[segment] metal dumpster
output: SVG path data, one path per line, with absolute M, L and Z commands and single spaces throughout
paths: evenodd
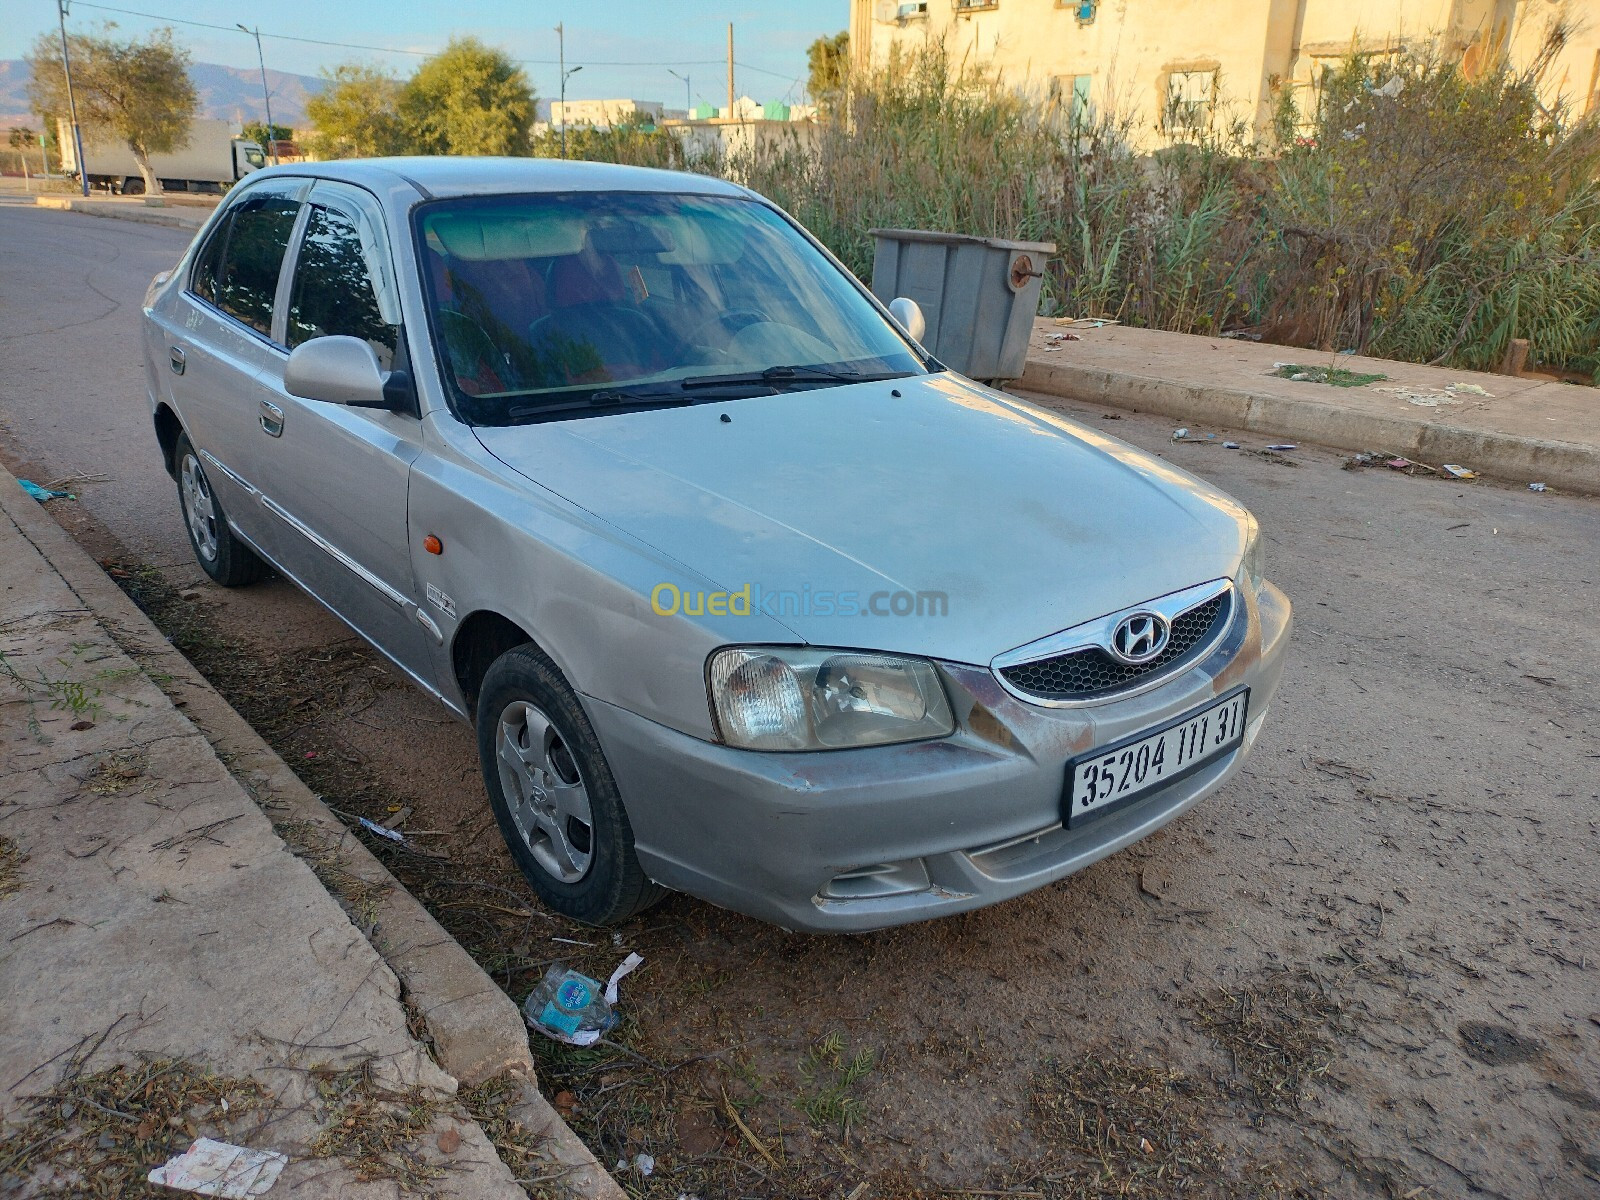
M 1033 320 L 1037 314 L 1046 258 L 1057 249 L 1054 244 L 915 230 L 872 229 L 876 249 L 871 290 L 884 304 L 901 295 L 917 302 L 927 323 L 922 344 L 947 366 L 971 378 L 986 381 L 1010 380 L 1022 377 Z

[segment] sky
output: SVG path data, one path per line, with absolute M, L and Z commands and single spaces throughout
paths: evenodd
M 760 100 L 801 100 L 804 87 L 807 46 L 817 37 L 844 29 L 848 23 L 848 0 L 621 0 L 585 4 L 554 0 L 333 0 L 109 0 L 104 6 L 71 0 L 68 18 L 69 32 L 112 19 L 124 33 L 140 33 L 168 24 L 197 61 L 244 67 L 256 66 L 255 41 L 234 29 L 236 23 L 260 27 L 267 67 L 311 76 L 344 60 L 377 63 L 407 75 L 424 54 L 442 48 L 452 34 L 471 34 L 521 60 L 539 97 L 554 98 L 559 90 L 557 23 L 564 24 L 567 67 L 583 66 L 567 80 L 567 99 L 634 98 L 683 107 L 686 85 L 667 71 L 689 76 L 694 102 L 725 103 L 727 23 L 735 24 L 736 90 Z M 55 0 L 3 0 L 7 18 L 0 22 L 0 59 L 22 58 L 38 34 L 56 28 Z M 358 44 L 375 50 L 308 44 L 270 35 Z

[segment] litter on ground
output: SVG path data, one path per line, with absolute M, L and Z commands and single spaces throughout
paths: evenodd
M 612 974 L 603 988 L 598 981 L 568 968 L 561 962 L 554 963 L 523 1005 L 524 1018 L 535 1029 L 556 1041 L 578 1046 L 591 1046 L 617 1024 L 618 1017 L 614 1010 L 619 998 L 618 988 L 621 980 L 643 963 L 643 957 L 631 952 Z
M 1528 485 L 1528 490 L 1533 492 L 1542 493 L 1547 490 L 1546 484 L 1542 482 L 1533 482 Z
M 1451 478 L 1463 480 L 1477 479 L 1477 473 L 1458 464 L 1441 464 L 1440 470 Z
M 1188 436 L 1190 430 L 1186 427 L 1181 427 L 1174 430 L 1172 436 L 1172 441 L 1180 441 L 1185 440 Z
M 183 1153 L 149 1172 L 147 1182 L 172 1189 L 231 1200 L 245 1200 L 263 1195 L 272 1187 L 288 1160 L 286 1156 L 276 1151 L 255 1150 L 203 1137 L 198 1139 Z
M 404 835 L 396 829 L 386 827 L 362 816 L 359 820 L 361 827 L 376 835 L 398 843 L 404 843 Z
M 1241 444 L 1231 441 L 1225 441 L 1223 444 L 1224 448 L 1229 449 L 1239 449 Z
M 1493 394 L 1486 391 L 1481 385 L 1473 384 L 1451 383 L 1442 388 L 1436 388 L 1406 385 L 1397 385 L 1386 387 L 1374 387 L 1373 391 L 1393 395 L 1413 405 L 1423 407 L 1437 407 L 1443 404 L 1460 404 L 1459 394 L 1468 394 L 1484 398 L 1493 398 Z
M 1278 452 L 1292 451 L 1298 449 L 1297 444 L 1289 443 L 1281 443 L 1279 444 L 1271 444 L 1266 447 L 1267 450 Z
M 45 487 L 26 479 L 18 479 L 18 483 L 26 493 L 41 503 L 58 498 L 75 498 L 67 491 L 53 488 Z

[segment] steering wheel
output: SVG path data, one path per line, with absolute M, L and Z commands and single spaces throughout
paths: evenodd
M 735 309 L 718 313 L 697 325 L 685 339 L 685 343 L 690 346 L 699 346 L 703 344 L 702 337 L 714 326 L 721 326 L 727 331 L 723 345 L 741 330 L 755 323 L 771 321 L 767 315 L 757 310 L 747 309 Z

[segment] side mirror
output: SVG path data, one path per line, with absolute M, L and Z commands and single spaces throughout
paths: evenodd
M 888 306 L 891 315 L 912 340 L 920 345 L 926 333 L 926 321 L 918 304 L 912 299 L 905 297 L 897 297 L 890 302 Z
M 290 394 L 307 399 L 350 406 L 393 410 L 401 406 L 396 403 L 396 388 L 390 385 L 399 372 L 383 373 L 374 349 L 366 342 L 353 336 L 329 335 L 303 342 L 291 352 L 284 373 L 284 387 Z

